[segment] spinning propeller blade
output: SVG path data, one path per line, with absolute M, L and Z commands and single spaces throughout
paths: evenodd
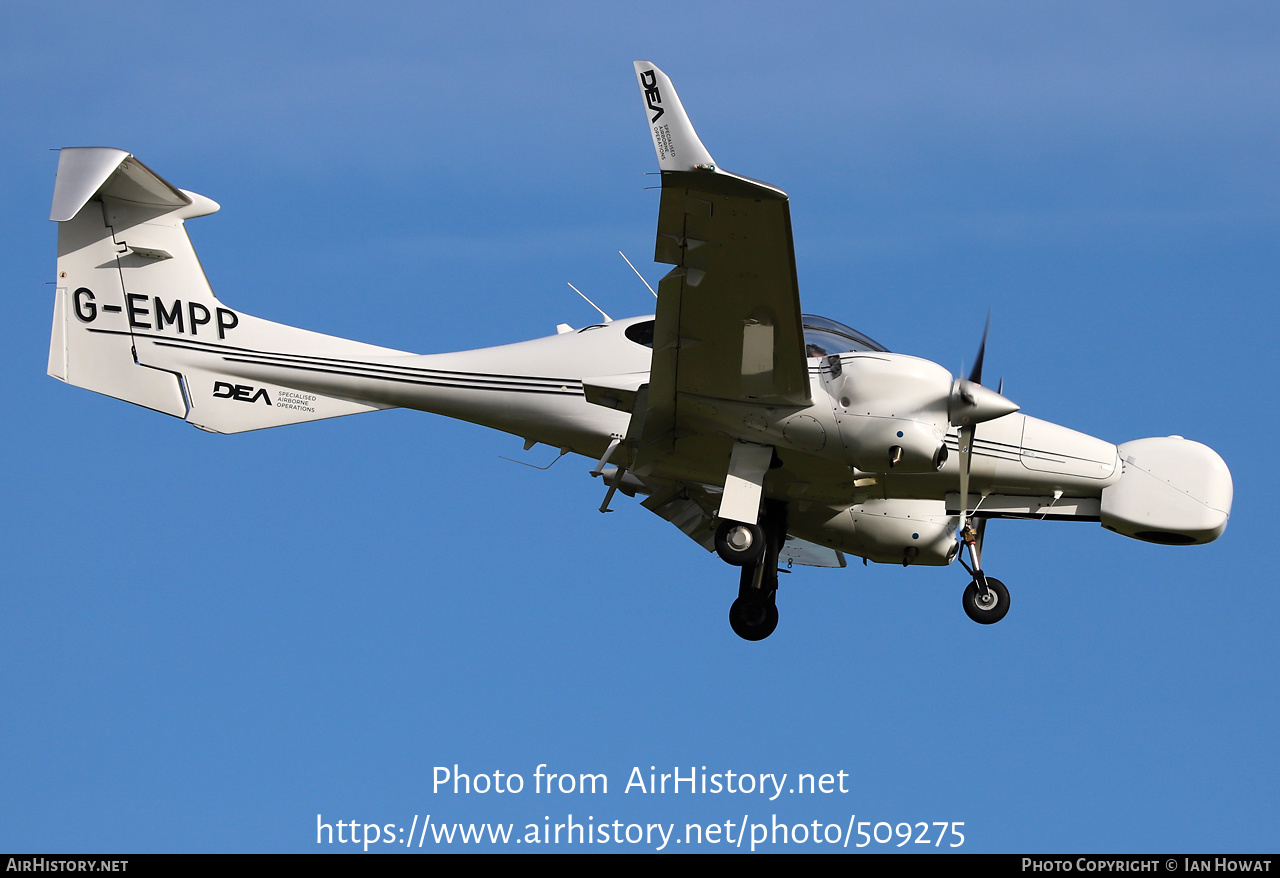
M 991 312 L 989 311 L 977 355 L 968 378 L 957 378 L 954 383 L 949 406 L 950 424 L 959 428 L 958 439 L 961 506 L 960 527 L 961 532 L 965 531 L 968 515 L 968 498 L 973 448 L 977 423 L 990 420 L 1010 414 L 1020 407 L 1005 398 L 1000 393 L 980 386 L 986 345 L 991 323 Z M 1000 390 L 1004 384 L 1001 378 Z
M 984 361 L 985 349 L 991 323 L 991 311 L 989 310 L 980 346 L 972 369 L 968 380 L 975 384 L 981 384 L 981 375 Z

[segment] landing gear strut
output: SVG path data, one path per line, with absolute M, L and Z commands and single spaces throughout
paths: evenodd
M 986 576 L 981 567 L 980 550 L 986 520 L 970 518 L 964 525 L 961 536 L 970 556 L 972 567 L 960 561 L 974 577 L 963 593 L 963 605 L 965 613 L 975 622 L 986 625 L 993 624 L 1003 619 L 1009 610 L 1010 602 L 1009 592 L 1001 580 Z
M 729 619 L 731 627 L 738 636 L 751 642 L 766 639 L 776 628 L 779 617 L 776 601 L 778 582 L 778 556 L 786 537 L 787 521 L 787 506 L 783 501 L 764 500 L 759 526 L 725 522 L 717 532 L 716 547 L 724 560 L 742 565 L 739 595 L 730 608 Z M 721 550 L 721 534 L 725 535 L 723 542 L 733 544 L 734 538 L 743 536 L 737 528 L 751 528 L 751 538 L 756 538 L 756 559 L 748 562 L 735 562 Z

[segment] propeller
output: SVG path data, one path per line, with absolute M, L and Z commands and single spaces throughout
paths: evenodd
M 1015 412 L 1020 408 L 999 393 L 981 385 L 981 377 L 991 317 L 989 313 L 975 362 L 968 378 L 957 378 L 953 384 L 948 406 L 949 418 L 952 426 L 965 428 Z
M 973 447 L 977 424 L 1004 416 L 1018 411 L 1019 406 L 1002 396 L 1000 392 L 981 386 L 981 379 L 991 319 L 989 312 L 978 352 L 968 378 L 958 378 L 954 381 L 948 405 L 948 412 L 951 425 L 959 428 L 958 441 L 961 506 L 960 531 L 973 552 L 977 549 L 965 535 L 968 515 L 968 499 Z M 979 542 L 984 523 L 980 523 L 972 536 Z
M 991 321 L 991 312 L 989 309 L 982 338 L 974 364 L 969 377 L 969 381 L 981 385 L 981 374 L 984 360 L 986 343 L 988 338 Z

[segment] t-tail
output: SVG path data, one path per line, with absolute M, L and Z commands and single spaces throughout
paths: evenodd
M 126 151 L 99 147 L 62 149 L 50 219 L 59 223 L 56 300 L 47 372 L 60 380 L 180 418 L 210 432 L 233 433 L 388 408 L 383 402 L 334 395 L 320 380 L 327 362 L 406 356 L 401 352 L 325 335 L 256 318 L 224 305 L 213 293 L 186 232 L 184 221 L 216 212 L 220 205 L 207 198 L 172 186 Z M 280 375 L 297 374 L 295 383 L 281 383 Z

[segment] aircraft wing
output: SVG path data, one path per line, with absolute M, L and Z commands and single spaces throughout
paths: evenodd
M 804 406 L 811 403 L 787 195 L 776 187 L 719 170 L 697 136 L 668 77 L 648 61 L 636 61 L 635 68 L 662 173 L 662 189 L 654 260 L 676 266 L 659 284 L 646 429 L 647 434 L 674 429 L 681 420 L 681 408 L 691 396 L 775 406 Z

